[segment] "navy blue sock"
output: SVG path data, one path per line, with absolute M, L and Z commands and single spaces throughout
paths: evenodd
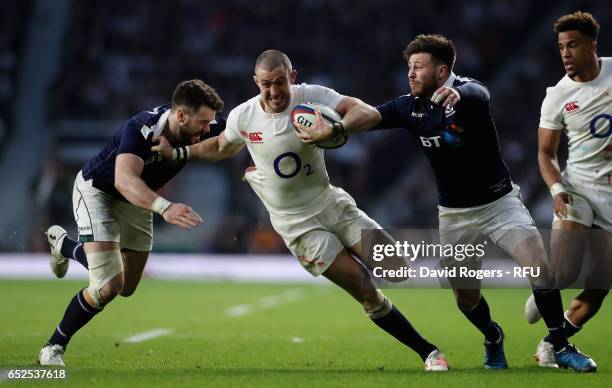
M 567 336 L 564 327 L 564 319 L 562 303 L 560 291 L 555 289 L 533 289 L 533 293 L 536 304 L 548 329 L 549 333 L 545 340 L 553 345 L 555 351 L 558 351 L 565 347 L 568 343 Z
M 83 248 L 83 244 L 77 241 L 73 240 L 68 236 L 63 239 L 62 246 L 60 247 L 60 251 L 63 256 L 74 260 L 78 262 L 82 265 L 88 270 L 88 264 L 86 255 Z
M 496 342 L 500 340 L 501 334 L 497 324 L 492 320 L 488 304 L 483 295 L 478 304 L 471 311 L 466 311 L 460 308 L 460 310 L 468 319 L 484 335 L 486 340 L 490 342 Z
M 582 327 L 575 327 L 565 316 L 564 319 L 562 326 L 563 326 L 566 338 L 568 338 L 572 336 L 582 329 L 580 328 Z M 549 333 L 543 340 L 552 344 L 553 339 Z
M 581 330 L 581 327 L 577 327 L 566 318 L 568 317 L 564 317 L 564 327 L 566 335 L 568 338 L 572 336 Z
M 82 289 L 71 300 L 66 310 L 62 320 L 48 341 L 49 346 L 57 344 L 65 348 L 73 335 L 82 327 L 92 319 L 97 313 L 101 311 L 92 306 L 89 305 L 82 294 Z
M 409 347 L 419 354 L 423 361 L 424 361 L 431 352 L 438 348 L 425 340 L 414 328 L 410 323 L 394 305 L 392 308 L 387 314 L 382 317 L 371 319 L 374 323 L 401 342 Z

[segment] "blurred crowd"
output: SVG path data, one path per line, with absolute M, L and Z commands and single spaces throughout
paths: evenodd
M 22 1 L 0 0 L 0 117 L 0 144 L 4 144 L 8 139 L 12 126 L 12 107 L 13 101 L 16 95 L 16 87 L 18 79 L 18 74 L 19 64 L 26 35 L 27 21 L 31 11 L 31 1 L 27 0 Z M 2 150 L 0 148 L 0 158 L 2 154 Z
M 118 1 L 79 0 L 72 3 L 60 72 L 49 92 L 49 120 L 80 119 L 92 120 L 124 119 L 141 110 L 167 102 L 176 83 L 183 79 L 200 78 L 215 87 L 226 103 L 225 116 L 233 107 L 258 93 L 252 78 L 254 61 L 261 51 L 274 47 L 287 53 L 298 71 L 298 81 L 325 85 L 375 105 L 408 92 L 406 69 L 401 53 L 408 42 L 418 33 L 441 33 L 453 40 L 458 51 L 455 73 L 478 79 L 491 87 L 493 109 L 503 153 L 514 180 L 520 184 L 528 207 L 549 206 L 537 167 L 536 152 L 539 111 L 546 86 L 554 85 L 563 73 L 551 24 L 557 16 L 548 2 L 533 2 L 528 0 L 456 1 L 431 0 L 425 2 L 348 0 L 259 1 L 239 0 Z M 401 131 L 384 131 L 352 137 L 344 148 L 325 152 L 332 183 L 341 186 L 354 196 L 362 209 L 380 214 L 379 222 L 385 227 L 437 227 L 435 186 L 429 168 L 411 138 Z M 285 252 L 285 247 L 273 232 L 261 207 L 253 209 L 253 195 L 240 178 L 249 161 L 244 153 L 233 160 L 222 163 L 228 183 L 229 211 L 211 241 L 194 249 L 215 252 Z M 609 16 L 605 5 L 591 2 L 565 2 L 568 7 L 559 11 L 591 10 L 603 27 L 599 54 L 610 55 Z M 62 197 L 61 203 L 49 206 L 56 219 L 69 220 L 72 212 L 66 203 L 71 187 L 68 178 L 64 184 L 58 184 L 50 199 Z M 69 177 L 81 166 L 59 165 Z M 540 33 L 545 24 L 545 37 L 536 45 L 530 44 Z M 4 103 L 4 81 L 0 80 L 0 104 Z M 4 53 L 0 59 L 0 77 L 4 77 Z M 512 71 L 509 64 L 518 64 L 519 71 Z

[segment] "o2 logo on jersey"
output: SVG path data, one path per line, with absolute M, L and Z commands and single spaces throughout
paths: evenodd
M 302 169 L 302 162 L 298 154 L 292 152 L 288 152 L 280 155 L 274 160 L 273 165 L 275 173 L 280 177 L 286 179 L 292 178 L 296 176 Z M 304 164 L 303 169 L 305 170 L 306 176 L 313 174 L 314 172 L 310 164 Z M 293 160 L 294 163 L 293 168 L 287 165 L 289 160 Z M 281 169 L 281 163 L 283 164 L 285 168 Z M 287 171 L 290 167 L 292 171 Z
M 590 132 L 593 137 L 598 138 L 606 138 L 612 135 L 612 116 L 608 114 L 603 113 L 598 115 L 593 118 L 590 124 Z M 608 127 L 606 131 L 602 133 L 598 133 L 596 125 L 601 120 L 608 120 Z

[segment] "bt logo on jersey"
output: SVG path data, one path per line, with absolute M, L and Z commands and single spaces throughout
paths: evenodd
M 575 101 L 573 101 L 566 103 L 564 107 L 565 111 L 569 113 L 578 111 L 580 108 L 576 99 Z
M 423 146 L 429 148 L 433 146 L 436 147 L 440 147 L 440 143 L 439 139 L 442 137 L 440 136 L 426 137 L 420 136 L 420 140 L 421 140 Z

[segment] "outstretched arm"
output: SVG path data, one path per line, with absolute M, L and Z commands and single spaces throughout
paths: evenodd
M 210 162 L 215 162 L 235 156 L 244 147 L 244 143 L 232 143 L 227 140 L 224 131 L 220 135 L 210 138 L 190 146 L 173 148 L 164 136 L 160 136 L 153 139 L 160 143 L 150 148 L 151 150 L 158 153 L 164 160 L 181 160 L 186 158 Z
M 142 179 L 141 175 L 144 168 L 144 161 L 139 157 L 133 154 L 123 153 L 116 156 L 115 177 L 115 188 L 131 203 L 136 206 L 159 213 L 163 217 L 166 222 L 177 225 L 185 229 L 190 229 L 202 223 L 202 219 L 192 208 L 180 203 L 171 203 L 151 190 Z

